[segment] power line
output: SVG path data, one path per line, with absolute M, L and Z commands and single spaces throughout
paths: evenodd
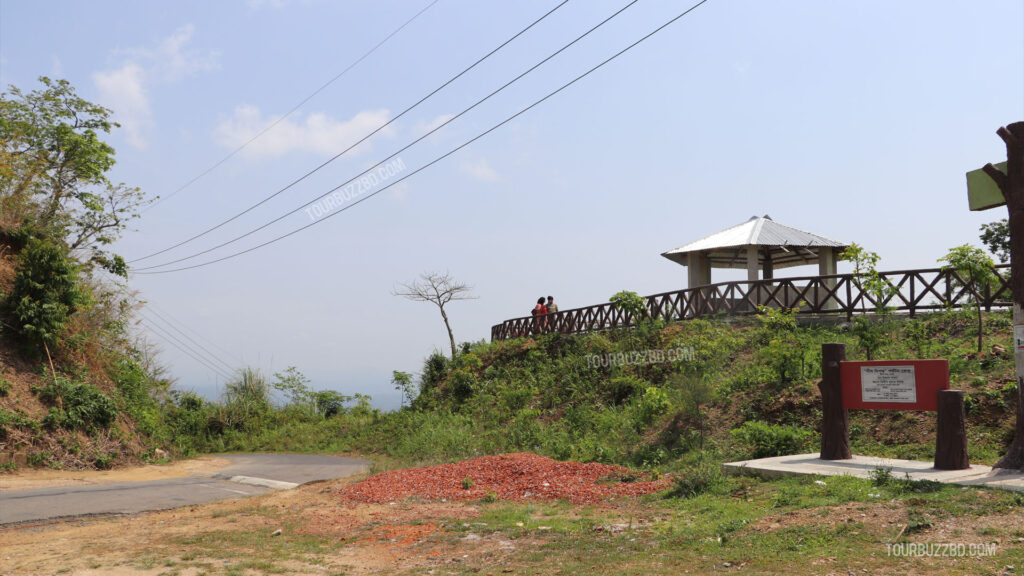
M 169 327 L 174 331 L 196 347 L 202 352 L 206 354 L 205 358 L 211 359 L 230 372 L 234 372 L 236 368 L 227 363 L 218 356 L 214 354 L 201 344 L 184 332 L 169 322 L 168 320 L 151 308 L 149 311 L 155 315 L 162 321 L 165 326 Z M 153 322 L 150 317 L 150 322 Z
M 244 364 L 244 359 L 236 354 L 226 350 L 215 342 L 187 325 L 178 319 L 165 309 L 156 305 L 151 299 L 144 303 L 151 311 L 166 322 L 176 324 L 180 327 L 183 328 L 219 351 L 228 357 L 232 360 L 237 360 L 240 364 Z M 161 311 L 166 318 L 160 315 L 157 311 Z
M 162 254 L 191 242 L 212 232 L 235 220 L 267 202 L 298 184 L 350 151 L 401 118 L 428 99 L 451 84 L 481 63 L 529 30 L 566 4 L 570 0 L 564 0 L 553 8 L 463 70 L 426 95 L 391 119 L 326 161 L 322 163 L 264 199 L 250 206 L 241 212 L 185 240 L 164 249 L 130 261 L 129 263 L 138 262 Z
M 230 379 L 230 375 L 227 374 L 220 368 L 199 357 L 183 343 L 172 335 L 171 335 L 157 325 L 153 324 L 147 319 L 143 319 L 140 323 L 177 349 L 205 367 L 225 379 Z
M 144 272 L 140 274 L 158 274 L 175 272 L 203 267 L 239 256 L 277 242 L 322 222 L 347 210 L 403 181 L 471 144 L 559 93 L 589 75 L 687 15 L 710 0 L 702 0 L 621 50 L 588 70 L 562 86 L 485 131 L 403 177 L 324 217 L 292 231 L 250 248 L 219 258 L 198 264 L 167 270 Z
M 143 210 L 145 212 L 163 202 L 176 195 L 226 162 L 276 126 L 329 86 L 335 82 L 373 53 L 394 36 L 436 4 L 440 0 L 434 0 L 397 28 L 339 73 L 322 85 L 279 118 L 274 121 L 244 143 L 217 162 L 172 192 L 165 197 L 161 198 Z
M 322 198 L 354 181 L 402 153 L 469 112 L 532 72 L 598 29 L 638 2 L 638 0 L 633 0 L 571 41 L 487 95 L 444 122 L 365 170 L 314 199 L 305 203 L 290 211 L 250 231 L 207 249 L 184 257 L 158 264 L 134 269 L 139 273 L 192 259 L 236 242 L 270 226 L 299 211 L 305 206 Z
M 195 360 L 200 362 L 205 366 L 215 371 L 222 376 L 227 377 L 235 371 L 233 368 L 225 369 L 200 352 L 197 351 L 177 337 L 161 325 L 155 322 L 150 318 L 143 316 L 141 319 L 142 323 L 152 331 L 154 330 L 166 340 L 170 339 L 179 346 L 177 348 L 187 354 Z

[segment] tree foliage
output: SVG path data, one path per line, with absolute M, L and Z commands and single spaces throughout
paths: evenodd
M 609 300 L 616 308 L 628 314 L 637 321 L 644 317 L 646 309 L 646 302 L 643 297 L 639 296 L 636 292 L 623 290 L 611 296 Z
M 998 257 L 1001 263 L 1007 263 L 1010 259 L 1010 235 L 1008 219 L 1004 219 L 981 225 L 980 229 L 981 231 L 980 238 L 990 252 Z
M 982 249 L 966 244 L 950 249 L 948 254 L 938 261 L 947 263 L 942 270 L 955 272 L 965 283 L 973 298 L 977 315 L 978 354 L 983 352 L 983 332 L 982 305 L 984 299 L 983 292 L 995 286 L 998 280 L 991 257 Z
M 4 217 L 0 224 L 10 228 L 29 221 L 44 234 L 62 240 L 85 263 L 98 265 L 123 277 L 128 272 L 122 259 L 105 248 L 117 239 L 132 219 L 136 218 L 144 196 L 137 188 L 110 182 L 105 174 L 114 166 L 114 149 L 100 138 L 118 125 L 110 120 L 111 111 L 79 97 L 69 82 L 40 77 L 41 89 L 26 93 L 14 86 L 0 96 L 0 212 Z
M 85 296 L 79 286 L 77 266 L 64 254 L 60 246 L 45 240 L 31 238 L 19 255 L 13 290 L 7 302 L 16 324 L 16 329 L 33 345 L 54 346 L 76 309 L 84 303 Z

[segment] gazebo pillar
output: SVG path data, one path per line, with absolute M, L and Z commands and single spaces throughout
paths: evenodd
M 837 275 L 837 266 L 835 249 L 831 247 L 823 247 L 819 249 L 818 259 L 819 261 L 819 275 L 824 276 Z M 824 304 L 824 308 L 829 310 L 838 308 L 838 304 L 835 298 L 830 297 Z M 823 283 L 830 290 L 834 290 L 836 283 L 836 279 L 826 279 Z M 819 301 L 826 299 L 824 293 L 818 296 Z
M 746 251 L 746 258 L 748 281 L 755 282 L 759 280 L 759 247 L 756 245 L 748 245 Z M 751 285 L 748 289 L 750 293 L 750 300 L 754 303 L 758 305 L 762 304 L 760 293 L 760 289 L 755 285 Z
M 755 245 L 748 245 L 746 249 L 747 254 L 746 257 L 747 271 L 748 281 L 756 281 L 759 279 L 758 252 L 758 247 Z
M 709 259 L 702 252 L 694 252 L 687 255 L 688 287 L 693 288 L 705 285 L 710 284 L 711 272 L 711 264 Z

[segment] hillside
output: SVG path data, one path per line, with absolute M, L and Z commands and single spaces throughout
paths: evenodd
M 555 335 L 490 343 L 465 344 L 454 361 L 437 353 L 426 360 L 418 382 L 398 376 L 395 383 L 416 400 L 398 412 L 383 414 L 366 409 L 342 409 L 335 417 L 315 419 L 284 410 L 234 429 L 196 429 L 193 438 L 197 450 L 261 450 L 356 451 L 404 462 L 441 462 L 501 452 L 533 452 L 559 459 L 606 462 L 669 470 L 686 466 L 695 459 L 721 459 L 817 449 L 820 405 L 816 383 L 820 375 L 820 343 L 846 342 L 849 360 L 865 358 L 858 329 L 845 325 L 797 325 L 793 317 L 771 311 L 762 316 L 740 320 L 701 320 L 576 336 Z M 879 343 L 874 351 L 875 359 L 933 357 L 950 359 L 952 386 L 967 390 L 969 448 L 973 461 L 992 464 L 1011 439 L 1015 404 L 1012 356 L 1005 353 L 975 354 L 972 311 L 935 313 L 915 319 L 896 317 L 875 321 Z M 861 454 L 931 459 L 934 451 L 934 413 L 857 411 L 851 413 L 852 449 Z M 985 316 L 986 346 L 1009 347 L 1010 313 L 993 311 Z M 210 404 L 194 407 L 197 419 L 209 418 L 218 408 Z M 638 361 L 637 352 L 653 362 L 617 365 L 618 359 Z
M 95 290 L 88 306 L 74 316 L 61 343 L 51 351 L 59 383 L 54 387 L 48 359 L 30 349 L 13 329 L 9 310 L 0 310 L 0 320 L 4 329 L 0 333 L 0 464 L 46 466 L 57 468 L 106 468 L 152 456 L 152 441 L 138 430 L 129 397 L 114 378 L 127 385 L 131 375 L 126 372 L 133 365 L 127 350 L 105 346 L 114 335 L 98 333 L 90 324 L 104 315 L 102 293 Z M 11 294 L 20 245 L 6 233 L 0 240 L 0 294 Z

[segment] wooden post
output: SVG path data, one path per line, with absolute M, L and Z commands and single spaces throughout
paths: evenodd
M 849 432 L 847 411 L 842 404 L 840 372 L 840 362 L 846 359 L 845 344 L 839 343 L 822 343 L 822 379 L 818 384 L 822 399 L 821 460 L 840 460 L 853 458 L 849 446 Z
M 960 390 L 939 390 L 938 395 L 938 404 L 936 438 L 935 468 L 941 470 L 961 470 L 970 468 L 970 464 L 967 449 L 967 442 L 965 422 L 964 392 Z

